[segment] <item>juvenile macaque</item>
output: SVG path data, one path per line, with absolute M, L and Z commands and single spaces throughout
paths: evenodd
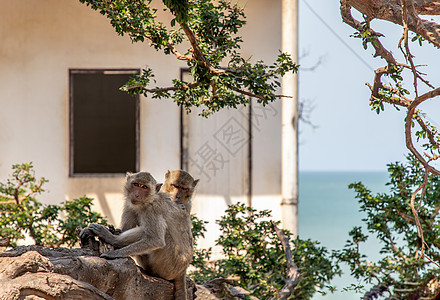
M 185 171 L 181 170 L 177 170 L 173 171 L 168 171 L 165 175 L 165 181 L 160 190 L 170 195 L 172 201 L 173 201 L 179 205 L 183 205 L 188 216 L 190 215 L 192 205 L 191 201 L 194 191 L 199 179 L 195 180 L 190 174 Z
M 100 257 L 111 259 L 129 256 L 134 256 L 138 264 L 149 273 L 174 282 L 175 288 L 175 299 L 187 299 L 186 290 L 186 270 L 192 258 L 193 250 L 191 227 L 190 221 L 185 212 L 169 199 L 167 194 L 156 191 L 157 185 L 155 180 L 148 172 L 141 172 L 134 174 L 128 174 L 124 190 L 125 202 L 121 224 L 122 234 L 114 235 L 104 226 L 97 224 L 92 224 L 80 233 L 81 239 L 90 235 L 95 235 L 101 238 L 106 242 L 114 246 L 116 250 L 105 252 Z

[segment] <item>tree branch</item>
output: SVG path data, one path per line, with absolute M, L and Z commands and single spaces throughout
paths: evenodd
M 415 119 L 421 127 L 427 134 L 429 140 L 432 145 L 439 145 L 439 144 L 435 139 L 436 132 L 432 132 L 426 125 L 418 113 L 415 113 L 414 118 L 415 116 Z
M 186 23 L 183 22 L 179 24 L 183 30 L 188 38 L 192 47 L 194 57 L 203 64 L 203 66 L 207 68 L 211 73 L 218 74 L 222 74 L 227 72 L 223 69 L 219 69 L 215 68 L 209 64 L 206 60 L 204 55 L 201 50 L 199 46 L 196 38 L 195 35 L 191 29 Z
M 399 42 L 399 47 L 409 62 L 410 64 L 413 75 L 413 83 L 416 97 L 418 97 L 418 90 L 417 85 L 418 73 L 415 68 L 413 60 L 413 56 L 410 51 L 408 43 L 408 16 L 407 14 L 408 10 L 408 6 L 410 6 L 414 11 L 414 6 L 412 5 L 412 1 L 405 0 L 401 0 L 402 10 L 403 14 L 402 16 L 402 20 L 404 31 L 401 39 Z M 401 43 L 403 39 L 404 42 L 405 50 L 404 52 L 402 48 L 401 47 Z
M 350 4 L 348 4 L 348 0 L 341 0 L 341 5 L 340 9 L 342 18 L 344 22 L 352 27 L 357 30 L 362 32 L 363 28 L 360 22 L 355 19 L 354 18 L 351 13 L 351 6 L 352 2 L 350 0 Z M 374 57 L 380 56 L 387 61 L 389 65 L 397 65 L 397 64 L 391 52 L 385 49 L 385 48 L 377 38 L 376 38 L 372 45 L 375 49 Z M 378 37 L 383 35 L 371 29 L 369 29 L 372 35 Z
M 179 60 L 190 61 L 194 59 L 195 58 L 191 55 L 183 55 L 178 51 L 177 50 L 171 43 L 168 43 L 167 45 L 167 49 L 168 47 L 176 57 Z
M 409 49 L 408 40 L 408 30 L 415 32 L 435 45 L 440 47 L 440 25 L 436 24 L 432 32 L 426 26 L 429 22 L 420 19 L 418 15 L 421 6 L 423 6 L 425 11 L 431 10 L 434 14 L 440 13 L 440 4 L 435 1 L 391 0 L 364 1 L 360 0 L 341 0 L 341 15 L 344 22 L 360 32 L 364 32 L 366 27 L 352 17 L 351 10 L 352 7 L 362 13 L 368 25 L 371 20 L 376 18 L 386 20 L 403 26 L 404 32 L 402 37 L 399 42 L 399 47 L 402 51 L 409 62 L 409 66 L 397 63 L 390 51 L 386 50 L 377 37 L 381 35 L 367 27 L 367 29 L 374 38 L 368 41 L 376 50 L 375 56 L 379 56 L 385 60 L 388 65 L 376 70 L 373 85 L 368 85 L 372 93 L 370 100 L 378 100 L 387 102 L 391 104 L 408 107 L 405 125 L 405 132 L 406 146 L 424 166 L 427 171 L 436 175 L 440 175 L 440 172 L 430 165 L 414 147 L 411 134 L 411 127 L 414 115 L 417 121 L 428 136 L 429 142 L 434 146 L 438 145 L 434 137 L 435 133 L 430 130 L 419 116 L 416 115 L 416 107 L 424 101 L 440 95 L 440 88 L 434 89 L 420 96 L 418 94 L 417 79 L 421 79 L 426 84 L 432 88 L 432 85 L 421 77 L 412 59 L 412 55 Z M 416 96 L 413 101 L 399 94 L 399 90 L 387 86 L 382 83 L 382 74 L 390 74 L 390 68 L 394 68 L 398 66 L 409 68 L 413 74 L 413 83 Z M 384 97 L 379 94 L 380 90 L 385 90 L 399 97 Z M 401 44 L 403 40 L 405 44 L 405 50 L 402 49 Z
M 440 48 L 440 25 L 434 22 L 424 20 L 419 18 L 418 14 L 429 15 L 438 15 L 440 12 L 440 4 L 435 0 L 403 0 L 412 6 L 408 11 L 409 15 L 408 24 L 408 29 L 413 32 L 421 36 L 435 46 Z M 380 19 L 394 23 L 403 26 L 401 0 L 377 0 L 373 1 L 357 0 L 341 0 L 341 13 L 342 11 L 342 6 L 352 7 L 359 11 L 362 14 L 376 19 Z
M 143 86 L 138 85 L 136 86 L 131 86 L 126 88 L 127 91 L 140 88 L 141 89 L 146 92 L 153 93 L 165 92 L 169 91 L 184 90 L 194 88 L 200 85 L 200 83 L 196 82 L 198 83 L 185 84 L 181 86 L 177 86 L 162 88 L 149 89 Z
M 411 128 L 413 116 L 415 115 L 415 111 L 418 105 L 419 105 L 425 101 L 434 97 L 440 95 L 440 88 L 438 88 L 433 90 L 422 95 L 414 100 L 409 107 L 405 121 L 405 132 L 406 146 L 415 156 L 422 164 L 427 171 L 432 173 L 437 176 L 440 175 L 440 171 L 431 166 L 415 148 L 412 141 Z
M 286 255 L 286 260 L 288 269 L 286 283 L 279 293 L 279 297 L 276 299 L 287 299 L 291 295 L 294 288 L 298 285 L 300 278 L 300 273 L 296 265 L 293 260 L 291 251 L 290 246 L 290 239 L 284 235 L 284 233 L 276 226 L 275 222 L 271 221 L 271 224 L 275 231 L 282 244 L 284 251 Z

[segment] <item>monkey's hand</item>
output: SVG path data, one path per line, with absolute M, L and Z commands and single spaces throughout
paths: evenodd
M 104 258 L 110 260 L 115 259 L 128 257 L 126 256 L 121 254 L 117 251 L 110 251 L 103 253 L 99 256 L 102 258 Z
M 104 226 L 99 224 L 91 223 L 88 228 L 93 234 L 93 235 L 97 236 L 101 238 L 106 242 L 110 244 L 113 244 L 113 238 L 114 240 L 113 234 Z
M 89 228 L 85 228 L 80 231 L 79 236 L 81 240 L 86 240 L 90 238 L 90 237 L 94 237 L 95 235 Z

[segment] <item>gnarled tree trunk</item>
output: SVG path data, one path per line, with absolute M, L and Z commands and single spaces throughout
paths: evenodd
M 38 246 L 21 246 L 5 252 L 0 252 L 0 300 L 37 299 L 51 299 L 99 300 L 103 299 L 138 300 L 152 299 L 157 300 L 173 300 L 173 284 L 163 279 L 149 276 L 141 271 L 132 258 L 124 258 L 112 260 L 103 259 L 98 256 L 100 251 L 89 249 L 46 248 Z M 225 279 L 218 279 L 210 281 L 203 285 L 195 285 L 193 281 L 187 278 L 188 300 L 198 299 L 203 300 L 227 300 L 241 298 L 250 293 L 234 285 L 234 281 Z M 259 300 L 253 296 L 249 298 Z
M 173 300 L 173 284 L 163 279 L 152 277 L 142 273 L 131 258 L 124 258 L 112 260 L 107 260 L 97 257 L 95 251 L 88 249 L 72 249 L 60 248 L 50 249 L 37 246 L 22 246 L 9 251 L 0 253 L 0 300 L 25 299 L 68 299 L 156 299 Z M 188 279 L 189 300 L 194 298 L 195 286 L 193 282 Z

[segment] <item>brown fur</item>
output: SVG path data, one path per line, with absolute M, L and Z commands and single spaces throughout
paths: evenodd
M 103 253 L 101 257 L 109 259 L 128 256 L 134 256 L 139 265 L 149 273 L 174 282 L 175 286 L 175 299 L 187 299 L 186 290 L 186 270 L 192 258 L 193 250 L 191 228 L 191 223 L 185 212 L 169 199 L 167 194 L 156 192 L 156 181 L 148 172 L 141 172 L 134 174 L 127 174 L 127 179 L 124 189 L 125 203 L 121 223 L 122 235 L 114 235 L 108 231 L 106 227 L 96 224 L 91 224 L 88 228 L 92 233 L 102 238 L 108 243 L 119 249 Z
M 185 171 L 181 170 L 176 170 L 174 171 L 168 171 L 165 175 L 165 181 L 161 188 L 161 191 L 166 193 L 170 196 L 171 200 L 178 204 L 184 206 L 188 216 L 190 215 L 192 205 L 191 200 L 196 186 L 200 179 L 194 179 L 190 174 Z

